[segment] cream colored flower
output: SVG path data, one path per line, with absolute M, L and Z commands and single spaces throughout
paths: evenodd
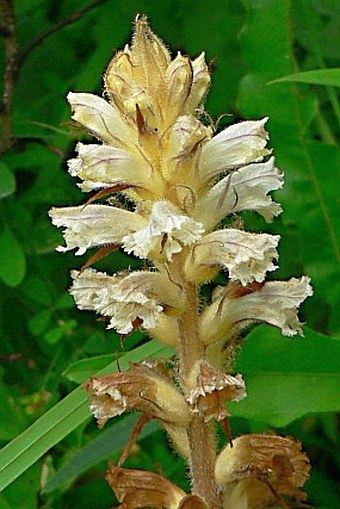
M 211 229 L 222 219 L 229 214 L 248 210 L 257 212 L 263 216 L 267 222 L 271 222 L 273 218 L 282 212 L 281 206 L 272 200 L 268 193 L 275 190 L 280 189 L 283 185 L 283 175 L 275 166 L 275 161 L 273 157 L 266 162 L 248 165 L 241 168 L 231 173 L 213 186 L 211 190 L 198 201 L 196 210 L 194 213 L 194 219 L 203 223 L 207 230 Z
M 280 328 L 283 335 L 290 336 L 297 334 L 302 334 L 302 324 L 298 321 L 297 308 L 307 297 L 312 295 L 313 291 L 310 285 L 310 278 L 304 276 L 300 279 L 293 278 L 288 281 L 279 281 L 267 282 L 261 285 L 237 288 L 237 286 L 217 287 L 214 291 L 212 304 L 205 309 L 201 317 L 201 334 L 204 342 L 209 344 L 222 338 L 235 326 L 241 328 L 249 322 L 260 321 Z
M 146 224 L 146 220 L 139 215 L 116 207 L 104 205 L 89 205 L 82 206 L 59 208 L 52 208 L 49 212 L 53 224 L 58 227 L 65 226 L 63 233 L 66 242 L 66 246 L 59 246 L 57 250 L 63 252 L 77 248 L 76 255 L 83 255 L 89 248 L 111 244 L 120 244 L 123 238 L 128 232 L 135 231 L 142 227 Z
M 230 280 L 239 280 L 243 286 L 253 281 L 263 282 L 267 272 L 276 270 L 277 266 L 273 264 L 273 260 L 278 258 L 278 254 L 276 250 L 280 237 L 267 234 L 255 234 L 231 228 L 230 229 L 218 230 L 203 237 L 192 247 L 191 256 L 188 257 L 185 268 L 188 279 L 193 282 L 198 283 L 209 280 L 211 267 L 219 266 L 227 268 Z
M 139 17 L 136 23 L 132 46 L 127 46 L 112 59 L 105 73 L 105 87 L 112 101 L 125 117 L 134 119 L 138 116 L 137 123 L 141 132 L 149 133 L 157 131 L 162 134 L 169 128 L 180 115 L 194 113 L 201 103 L 210 85 L 210 75 L 202 53 L 197 59 L 190 62 L 189 58 L 178 53 L 177 57 L 172 61 L 169 53 L 165 46 L 150 28 L 145 17 Z M 138 110 L 136 114 L 136 104 Z
M 108 328 L 115 328 L 117 332 L 124 335 L 130 333 L 138 324 L 147 329 L 153 329 L 157 324 L 159 316 L 165 309 L 167 313 L 173 313 L 180 312 L 183 301 L 182 295 L 177 287 L 168 280 L 167 276 L 154 272 L 143 271 L 130 273 L 126 276 L 121 275 L 113 276 L 98 272 L 92 269 L 88 269 L 82 272 L 73 271 L 71 274 L 74 280 L 70 292 L 73 296 L 79 309 L 92 310 L 102 315 L 110 318 Z
M 66 96 L 72 108 L 73 112 L 72 118 L 82 125 L 94 136 L 100 140 L 115 147 L 125 148 L 137 140 L 137 134 L 134 126 L 127 123 L 120 114 L 119 110 L 103 99 L 95 95 L 87 93 L 70 93 Z
M 85 192 L 100 188 L 106 188 L 120 184 L 124 184 L 134 187 L 146 189 L 152 193 L 156 189 L 160 189 L 162 185 L 161 179 L 147 160 L 138 153 L 108 145 L 99 145 L 95 144 L 85 145 L 79 142 L 77 146 L 78 157 L 68 161 L 69 171 L 72 176 L 78 177 L 84 181 L 78 185 Z
M 204 230 L 201 224 L 194 221 L 189 217 L 177 213 L 176 209 L 169 203 L 165 201 L 154 202 L 148 225 L 140 231 L 126 236 L 122 239 L 123 243 L 123 248 L 129 253 L 133 252 L 137 256 L 141 258 L 153 257 L 160 258 L 161 256 L 167 260 L 171 260 L 173 255 L 181 251 L 183 246 L 191 244 L 200 238 Z
M 247 121 L 238 123 L 228 127 L 224 130 L 205 143 L 202 150 L 199 170 L 201 174 L 207 181 L 226 171 L 240 167 L 256 161 L 261 161 L 265 155 L 269 155 L 271 151 L 265 148 L 268 138 L 268 134 L 264 128 L 264 124 L 268 121 L 268 116 L 258 121 Z

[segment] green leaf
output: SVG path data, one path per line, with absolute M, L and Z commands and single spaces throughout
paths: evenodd
M 135 413 L 125 417 L 105 430 L 95 439 L 89 444 L 76 453 L 69 461 L 60 468 L 52 478 L 48 481 L 43 490 L 44 493 L 48 493 L 71 483 L 77 477 L 96 464 L 121 450 L 129 438 L 137 421 L 138 417 Z M 150 435 L 159 429 L 159 425 L 157 421 L 149 421 L 143 428 L 138 438 L 141 439 Z
M 340 87 L 340 68 L 333 68 L 331 69 L 324 69 L 314 70 L 296 73 L 286 76 L 270 81 L 268 84 L 273 84 L 283 82 L 298 82 L 302 83 L 320 85 L 333 86 Z
M 19 242 L 11 230 L 7 226 L 0 235 L 0 277 L 7 286 L 14 287 L 19 285 L 25 276 L 26 270 L 26 262 L 25 255 Z
M 279 332 L 264 326 L 259 326 L 246 339 L 244 347 L 237 360 L 235 370 L 244 374 L 248 396 L 243 400 L 237 403 L 228 404 L 232 415 L 257 420 L 276 427 L 286 426 L 294 420 L 308 414 L 326 412 L 336 412 L 340 410 L 339 388 L 340 384 L 340 341 L 327 337 L 305 328 L 305 338 L 284 339 Z
M 0 492 L 12 482 L 52 447 L 90 417 L 90 413 L 87 407 L 87 394 L 79 387 L 47 412 L 21 434 L 0 451 Z M 120 360 L 120 369 L 128 369 L 130 362 L 139 362 L 146 358 L 167 357 L 173 354 L 172 350 L 152 340 L 147 343 L 124 355 Z M 117 372 L 117 363 L 113 362 L 97 374 L 101 375 Z
M 247 118 L 260 118 L 265 115 L 269 116 L 268 128 L 278 167 L 285 171 L 285 187 L 276 195 L 283 207 L 281 219 L 283 223 L 282 231 L 284 243 L 287 230 L 293 231 L 297 242 L 289 248 L 290 257 L 281 261 L 280 277 L 286 277 L 303 273 L 310 275 L 315 289 L 314 304 L 307 302 L 308 310 L 314 327 L 335 335 L 340 333 L 339 297 L 334 282 L 339 276 L 339 240 L 336 233 L 339 229 L 336 205 L 338 198 L 336 193 L 339 177 L 338 173 L 340 152 L 339 147 L 330 146 L 320 142 L 310 141 L 310 125 L 320 108 L 317 96 L 306 90 L 305 96 L 292 84 L 279 83 L 274 87 L 268 87 L 267 82 L 281 75 L 290 76 L 294 69 L 294 63 L 289 56 L 293 54 L 293 40 L 290 28 L 291 14 L 291 2 L 284 0 L 280 2 L 273 0 L 259 0 L 255 2 L 248 2 L 248 14 L 247 23 L 241 35 L 241 44 L 249 69 L 248 74 L 242 79 L 239 96 L 239 104 L 242 114 Z M 276 19 L 282 20 L 277 29 L 271 33 L 271 38 L 261 38 L 257 35 L 266 31 Z
M 0 199 L 4 198 L 14 193 L 16 188 L 16 183 L 14 175 L 4 163 L 0 162 Z
M 44 309 L 35 314 L 30 320 L 28 324 L 29 329 L 33 336 L 39 335 L 46 330 L 50 322 L 52 313 L 50 309 Z
M 99 370 L 106 366 L 109 363 L 113 362 L 117 357 L 111 354 L 106 355 L 101 355 L 85 359 L 80 360 L 72 364 L 63 372 L 63 376 L 67 377 L 68 379 L 77 383 L 82 383 L 88 378 Z

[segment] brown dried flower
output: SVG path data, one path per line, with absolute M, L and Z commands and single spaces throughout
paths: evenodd
M 84 386 L 90 396 L 90 409 L 98 421 L 99 427 L 103 427 L 108 419 L 121 414 L 125 411 L 138 410 L 148 415 L 167 422 L 183 425 L 189 421 L 189 411 L 185 399 L 168 378 L 158 373 L 148 366 L 141 364 L 133 364 L 131 370 L 98 378 L 92 377 L 89 383 Z
M 236 509 L 245 507 L 251 509 L 275 507 L 282 496 L 292 497 L 296 500 L 300 501 L 304 499 L 304 494 L 297 489 L 302 486 L 308 478 L 310 465 L 306 454 L 302 452 L 300 442 L 288 437 L 282 437 L 274 435 L 251 434 L 239 437 L 233 441 L 233 447 L 227 445 L 222 451 L 216 460 L 215 473 L 216 483 L 224 489 L 225 504 L 223 509 Z
M 180 502 L 186 495 L 182 490 L 158 474 L 152 472 L 141 470 L 120 468 L 109 462 L 106 479 L 120 503 L 119 509 L 134 509 L 151 507 L 157 509 L 177 509 Z
M 241 375 L 232 376 L 217 371 L 205 361 L 201 361 L 194 371 L 198 371 L 195 382 L 194 388 L 187 394 L 186 399 L 192 406 L 192 412 L 204 415 L 206 421 L 213 419 L 221 421 L 229 415 L 225 406 L 225 401 L 238 401 L 246 397 L 245 385 Z

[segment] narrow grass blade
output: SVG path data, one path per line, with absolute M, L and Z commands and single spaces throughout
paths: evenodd
M 90 417 L 90 413 L 87 407 L 87 394 L 79 387 L 53 407 L 22 433 L 3 448 L 0 452 L 0 492 L 18 477 L 52 447 Z M 128 353 L 119 359 L 119 365 L 121 369 L 127 369 L 130 362 L 139 362 L 146 358 L 171 356 L 173 352 L 170 348 L 164 346 L 152 340 Z M 118 372 L 117 362 L 112 362 L 96 374 L 101 375 Z
M 319 85 L 333 86 L 340 87 L 340 68 L 332 68 L 330 69 L 323 69 L 301 72 L 293 74 L 276 79 L 269 82 L 269 84 L 272 84 L 284 82 L 297 82 L 310 84 Z

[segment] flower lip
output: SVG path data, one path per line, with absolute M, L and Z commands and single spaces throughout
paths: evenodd
M 82 272 L 72 271 L 71 275 L 74 281 L 70 291 L 74 298 L 79 309 L 91 310 L 109 318 L 108 328 L 115 328 L 119 334 L 126 335 L 133 331 L 136 323 L 141 324 L 147 329 L 152 329 L 156 327 L 161 313 L 180 313 L 183 307 L 183 297 L 178 287 L 169 281 L 166 275 L 155 272 L 143 271 L 133 272 L 125 276 L 120 275 L 110 276 L 92 269 L 87 269 Z
M 131 231 L 135 231 L 144 226 L 146 222 L 144 218 L 135 213 L 116 207 L 105 205 L 86 205 L 81 206 L 58 208 L 52 208 L 49 212 L 53 224 L 59 227 L 64 226 L 63 234 L 66 242 L 66 246 L 59 246 L 57 250 L 63 252 L 77 248 L 76 255 L 83 255 L 89 248 L 121 243 L 124 236 Z
M 201 316 L 200 324 L 202 337 L 207 344 L 212 343 L 223 337 L 234 327 L 242 328 L 250 322 L 260 321 L 280 328 L 283 335 L 290 336 L 298 334 L 303 335 L 302 326 L 297 315 L 297 308 L 307 297 L 313 295 L 313 290 L 311 286 L 309 277 L 304 276 L 299 279 L 293 278 L 288 281 L 271 281 L 264 283 L 253 283 L 244 287 L 231 284 L 226 287 L 218 287 L 213 291 L 213 303 L 205 309 Z M 235 289 L 240 291 L 239 295 Z
M 279 215 L 282 211 L 281 206 L 272 200 L 268 193 L 282 188 L 283 184 L 283 173 L 278 170 L 275 166 L 275 160 L 272 156 L 268 161 L 254 164 L 250 164 L 232 172 L 214 185 L 209 192 L 202 197 L 197 204 L 196 210 L 193 217 L 205 225 L 207 230 L 209 230 L 222 219 L 228 215 L 243 211 L 254 211 L 262 215 L 267 222 L 271 222 L 275 216 Z
M 182 245 L 189 245 L 200 238 L 204 230 L 202 225 L 189 217 L 177 213 L 175 207 L 165 201 L 160 201 L 154 203 L 150 217 L 149 224 L 141 230 L 126 236 L 122 239 L 123 243 L 123 248 L 129 253 L 133 252 L 137 256 L 141 258 L 145 258 L 151 255 L 156 258 L 164 258 L 171 261 L 172 256 L 182 250 Z
M 257 121 L 247 121 L 232 125 L 228 127 L 216 135 L 203 146 L 201 154 L 200 169 L 202 175 L 206 180 L 210 180 L 220 173 L 232 169 L 254 162 L 261 161 L 267 155 L 272 152 L 265 148 L 268 138 L 268 134 L 263 127 L 269 118 L 267 117 Z
M 267 234 L 254 234 L 231 228 L 228 229 L 218 230 L 203 237 L 192 246 L 191 257 L 188 257 L 186 264 L 186 272 L 189 279 L 194 282 L 200 282 L 205 281 L 205 274 L 209 280 L 210 273 L 208 269 L 215 266 L 221 266 L 227 268 L 229 272 L 229 278 L 232 280 L 239 280 L 244 286 L 253 281 L 263 282 L 265 278 L 266 272 L 276 270 L 277 266 L 272 262 L 279 257 L 276 248 L 281 237 Z
M 101 145 L 95 144 L 85 145 L 79 142 L 77 145 L 78 157 L 68 160 L 69 173 L 73 176 L 78 177 L 83 181 L 78 185 L 83 191 L 87 192 L 94 189 L 111 187 L 116 184 L 128 184 L 132 187 L 138 188 L 141 187 L 148 190 L 153 193 L 155 189 L 162 190 L 162 179 L 154 170 L 151 164 L 137 151 L 128 150 L 108 145 Z

